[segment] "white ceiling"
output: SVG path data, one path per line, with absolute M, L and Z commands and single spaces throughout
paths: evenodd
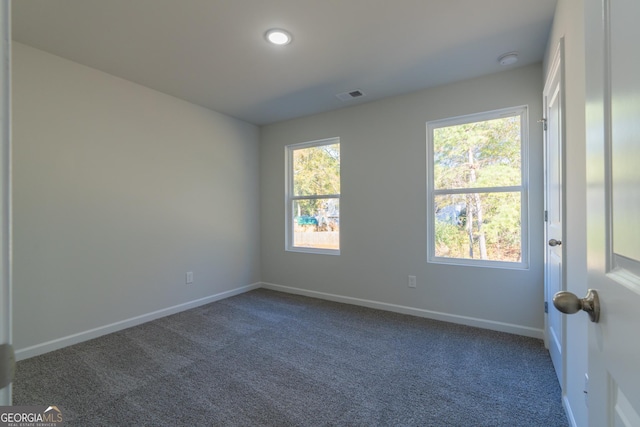
M 14 40 L 258 125 L 326 111 L 538 62 L 542 60 L 557 0 L 19 0 L 12 3 L 12 20 Z M 262 35 L 271 27 L 285 28 L 293 34 L 293 42 L 286 47 L 268 46 Z M 498 64 L 497 57 L 509 51 L 519 51 L 520 60 L 517 64 L 505 67 Z M 335 94 L 361 88 L 366 97 L 344 102 L 339 100 Z

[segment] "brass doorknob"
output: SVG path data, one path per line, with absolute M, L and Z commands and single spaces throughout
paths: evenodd
M 553 298 L 553 304 L 558 310 L 566 314 L 574 314 L 581 310 L 582 310 L 588 313 L 591 321 L 595 323 L 599 322 L 600 308 L 599 298 L 596 290 L 589 289 L 585 298 L 580 299 L 573 293 L 565 291 L 557 292 Z
M 562 245 L 562 241 L 561 241 L 554 239 L 550 239 L 548 243 L 550 247 L 551 246 L 553 247 L 557 246 Z

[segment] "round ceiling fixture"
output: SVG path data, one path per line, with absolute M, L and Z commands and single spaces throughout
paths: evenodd
M 516 52 L 510 52 L 502 55 L 498 58 L 498 62 L 502 65 L 510 65 L 516 63 L 518 60 L 518 53 Z
M 291 34 L 287 31 L 282 29 L 275 28 L 268 30 L 265 34 L 265 39 L 269 42 L 276 45 L 285 45 L 289 44 L 292 40 Z

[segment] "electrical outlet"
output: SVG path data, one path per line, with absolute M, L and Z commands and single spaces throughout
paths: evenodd
M 193 278 L 193 272 L 187 272 L 186 275 L 186 281 L 185 279 L 186 284 L 192 284 L 194 279 Z
M 408 286 L 411 288 L 416 288 L 416 276 L 408 276 Z

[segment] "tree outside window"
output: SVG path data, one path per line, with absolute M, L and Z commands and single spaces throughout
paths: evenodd
M 287 227 L 286 246 L 287 250 L 320 253 L 338 254 L 340 247 L 340 143 L 338 138 L 324 140 L 286 146 L 287 160 Z
M 502 265 L 514 267 L 526 267 L 527 218 L 526 163 L 526 107 L 521 107 L 432 122 L 428 123 L 428 151 L 429 257 L 429 261 L 476 265 Z

